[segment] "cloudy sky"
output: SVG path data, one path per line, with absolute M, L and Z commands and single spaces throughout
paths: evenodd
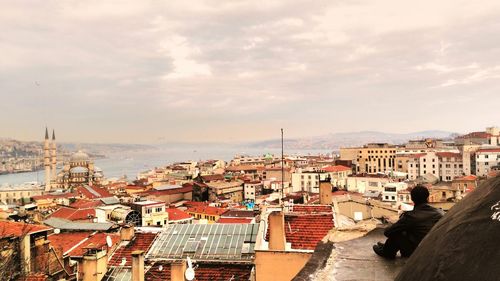
M 45 125 L 56 128 L 59 139 L 64 141 L 153 143 L 159 140 L 190 141 L 238 141 L 277 138 L 282 126 L 288 137 L 311 136 L 339 132 L 367 130 L 406 132 L 435 129 L 463 132 L 500 124 L 500 1 L 423 0 L 419 1 L 284 0 L 248 1 L 3 1 L 0 6 L 0 136 L 28 140 L 41 139 Z

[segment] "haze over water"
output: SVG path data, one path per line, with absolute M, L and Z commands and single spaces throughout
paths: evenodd
M 107 154 L 106 158 L 94 160 L 95 165 L 103 170 L 105 177 L 110 178 L 118 178 L 126 175 L 129 180 L 135 179 L 140 172 L 149 170 L 158 167 L 165 166 L 174 162 L 193 160 L 194 161 L 213 159 L 221 159 L 229 162 L 236 154 L 242 154 L 256 156 L 270 153 L 278 155 L 282 152 L 278 149 L 244 148 L 239 147 L 225 146 L 226 147 L 174 148 L 166 148 L 138 151 L 125 151 L 118 153 Z M 20 173 L 16 174 L 0 175 L 0 185 L 8 184 L 15 185 L 33 181 L 44 182 L 44 170 L 36 172 Z M 285 150 L 285 154 L 315 155 L 322 154 L 331 153 L 331 151 L 325 150 Z

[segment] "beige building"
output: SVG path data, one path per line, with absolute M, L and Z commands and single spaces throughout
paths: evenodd
M 447 181 L 445 182 L 453 181 L 455 178 L 463 176 L 464 172 L 463 171 L 463 157 L 460 153 L 444 152 L 439 152 L 435 154 L 437 154 L 439 162 L 439 177 L 440 181 Z
M 149 201 L 140 201 L 132 203 L 132 208 L 140 214 L 142 219 L 142 226 L 162 226 L 168 224 L 168 213 L 165 209 L 165 203 L 163 202 L 152 201 L 148 200 Z
M 356 167 L 356 173 L 387 173 L 394 170 L 397 147 L 386 143 L 371 143 L 362 147 L 354 148 L 340 148 L 340 160 L 352 160 Z
M 205 183 L 208 187 L 208 198 L 210 202 L 216 202 L 220 200 L 229 200 L 233 202 L 243 202 L 243 181 L 237 180 L 238 181 L 224 182 L 215 182 Z
M 0 187 L 0 202 L 9 205 L 21 205 L 30 202 L 32 197 L 41 195 L 44 193 L 44 189 L 38 186 L 29 184 L 29 185 L 14 186 Z

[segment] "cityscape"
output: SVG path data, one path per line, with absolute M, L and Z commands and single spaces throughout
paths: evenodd
M 500 272 L 500 113 L 500 55 L 499 26 L 500 1 L 327 1 L 283 0 L 105 1 L 45 0 L 0 2 L 0 259 L 0 281 L 413 281 L 499 281 Z
M 43 182 L 4 186 L 0 191 L 2 226 L 6 233 L 36 242 L 27 250 L 23 244 L 5 244 L 6 249 L 19 254 L 10 266 L 20 269 L 10 274 L 12 279 L 19 278 L 25 272 L 32 272 L 52 280 L 97 278 L 101 280 L 134 279 L 135 267 L 139 265 L 146 280 L 183 280 L 187 265 L 177 261 L 188 257 L 196 261 L 196 273 L 213 280 L 237 279 L 242 280 L 292 280 L 304 270 L 323 238 L 331 235 L 333 239 L 354 239 L 377 228 L 376 219 L 397 220 L 401 212 L 413 209 L 410 190 L 419 183 L 429 188 L 429 204 L 448 211 L 486 180 L 500 174 L 500 128 L 491 126 L 483 131 L 476 131 L 446 139 L 421 138 L 397 145 L 386 143 L 370 143 L 355 147 L 341 147 L 340 151 L 316 155 L 282 155 L 266 153 L 258 155 L 236 155 L 229 161 L 215 159 L 175 162 L 138 173 L 136 178 L 106 178 L 106 172 L 94 165 L 94 160 L 82 150 L 74 151 L 64 161 L 58 153 L 56 136 L 46 129 L 42 148 Z M 331 269 L 326 267 L 314 273 L 311 280 L 323 280 L 322 276 Z M 28 259 L 30 263 L 22 264 L 22 259 Z M 386 278 L 395 278 L 388 271 Z M 331 234 L 337 229 L 342 235 Z M 281 236 L 273 238 L 271 231 Z M 274 277 L 278 270 L 281 278 Z M 223 247 L 212 245 L 222 243 Z

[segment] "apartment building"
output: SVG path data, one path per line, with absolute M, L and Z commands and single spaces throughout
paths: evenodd
M 298 192 L 303 191 L 315 193 L 319 193 L 319 179 L 324 180 L 329 177 L 329 173 L 322 171 L 299 171 L 292 173 L 292 192 Z
M 485 148 L 477 150 L 475 156 L 476 176 L 485 176 L 491 171 L 493 167 L 500 165 L 500 147 L 496 147 L 494 148 Z
M 162 226 L 168 224 L 168 212 L 166 212 L 166 203 L 162 202 L 148 200 L 146 201 L 140 201 L 132 203 L 132 209 L 136 211 L 140 214 L 142 219 L 141 224 L 143 226 Z
M 356 173 L 386 173 L 394 171 L 395 162 L 395 158 L 397 150 L 397 146 L 384 143 L 371 143 L 362 147 L 354 148 L 340 148 L 340 160 L 352 160 L 356 167 Z
M 439 171 L 439 159 L 436 152 L 430 152 L 426 153 L 413 154 L 409 157 L 408 168 L 408 179 L 415 180 L 419 177 L 424 176 L 430 174 L 438 180 L 440 176 Z
M 463 157 L 460 153 L 446 152 L 439 152 L 435 154 L 438 156 L 439 164 L 439 177 L 440 181 L 447 181 L 445 182 L 453 181 L 454 179 L 463 175 Z

